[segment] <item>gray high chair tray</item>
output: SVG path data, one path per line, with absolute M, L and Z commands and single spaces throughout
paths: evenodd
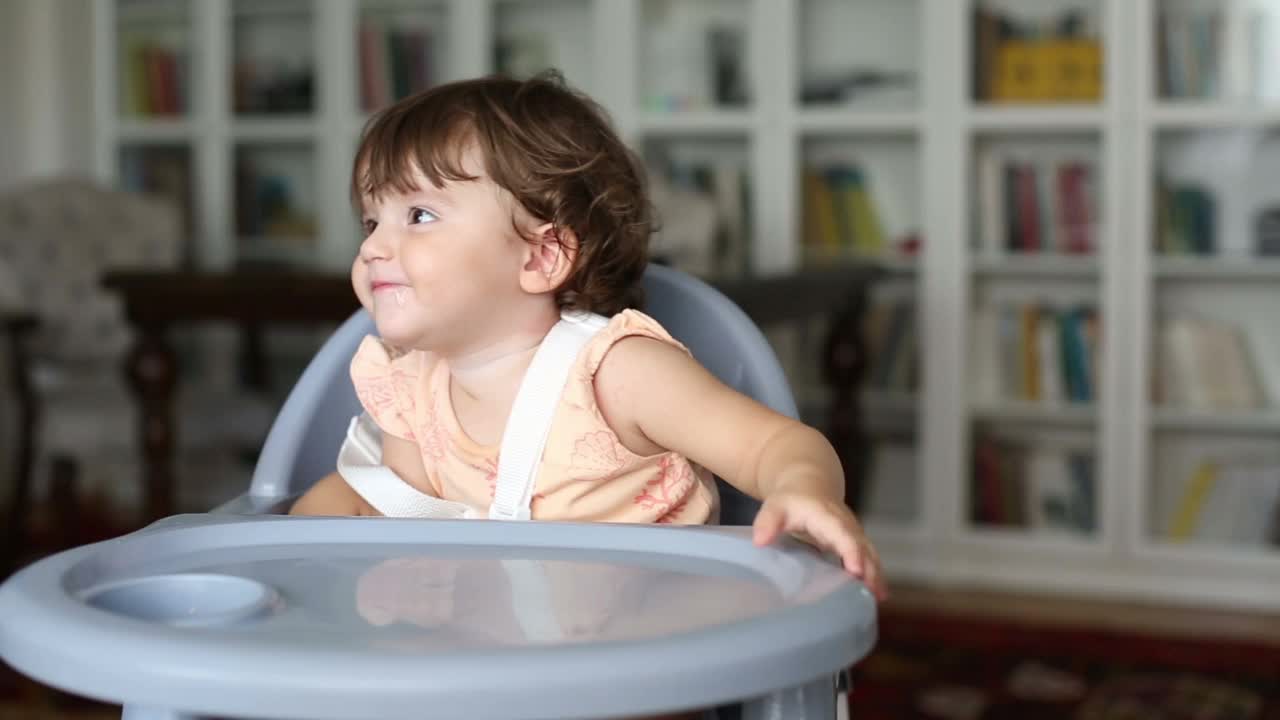
M 808 548 L 790 541 L 758 549 L 747 528 L 302 517 L 209 515 L 178 515 L 124 537 L 64 552 L 23 569 L 0 588 L 0 657 L 23 673 L 64 690 L 125 705 L 127 718 L 200 716 L 282 718 L 600 718 L 665 712 L 747 699 L 746 716 L 762 717 L 792 692 L 802 713 L 831 711 L 831 678 L 867 653 L 875 640 L 875 602 L 863 585 Z

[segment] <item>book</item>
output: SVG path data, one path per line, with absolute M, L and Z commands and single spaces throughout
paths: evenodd
M 1226 322 L 1176 313 L 1159 321 L 1157 345 L 1161 351 L 1157 359 L 1156 382 L 1156 401 L 1169 407 L 1206 411 L 1255 410 L 1269 405 L 1247 336 L 1236 327 Z
M 1080 157 L 1078 153 L 1058 150 L 984 148 L 976 155 L 975 210 L 978 250 L 988 256 L 1035 254 L 1087 255 L 1095 252 L 1099 215 L 1093 163 Z
M 818 259 L 831 259 L 849 255 L 868 257 L 884 257 L 891 248 L 864 170 L 855 163 L 837 163 L 814 168 L 806 168 L 803 174 L 805 225 L 805 241 L 812 256 Z
M 1103 78 L 1103 49 L 1096 31 L 1079 10 L 1067 10 L 1048 22 L 1026 19 L 995 10 L 979 2 L 972 15 L 973 95 L 976 100 L 1000 102 L 1043 102 L 1096 101 L 1101 97 Z
M 1156 62 L 1157 88 L 1161 97 L 1172 99 L 1210 99 L 1220 96 L 1224 25 L 1220 8 L 1173 7 L 1165 6 L 1158 13 L 1156 27 Z
M 867 310 L 862 328 L 868 361 L 866 367 L 866 387 L 884 391 L 908 393 L 917 389 L 919 381 L 919 342 L 915 303 L 912 297 L 905 296 L 875 299 Z
M 374 17 L 365 17 L 357 30 L 358 78 L 361 106 L 367 111 L 374 111 L 410 95 L 426 90 L 437 82 L 432 60 L 434 35 L 430 20 L 416 19 L 412 22 L 396 22 Z
M 1174 184 L 1157 176 L 1155 193 L 1156 215 L 1154 246 L 1158 252 L 1168 255 L 1188 255 L 1211 256 L 1217 252 L 1217 235 L 1216 200 L 1210 191 L 1198 186 L 1186 184 Z
M 1086 535 L 1096 530 L 1096 513 L 1095 463 L 1092 451 L 1069 442 L 1052 441 L 1001 432 L 982 432 L 975 439 L 972 460 L 972 485 L 970 501 L 970 517 L 975 524 L 1025 529 L 1055 534 Z
M 1275 525 L 1280 504 L 1280 459 L 1227 457 L 1204 457 L 1185 480 L 1172 517 L 1168 519 L 1165 534 L 1170 540 L 1254 545 L 1261 546 L 1271 544 L 1277 530 Z
M 977 397 L 985 401 L 1006 400 L 1050 404 L 1065 402 L 1084 404 L 1092 402 L 1096 396 L 1098 383 L 1097 312 L 1086 305 L 1056 306 L 1045 302 L 1005 302 L 981 304 L 974 310 L 971 355 L 971 377 Z
M 1188 480 L 1184 491 L 1179 501 L 1174 515 L 1167 530 L 1168 537 L 1178 540 L 1183 540 L 1194 536 L 1205 503 L 1218 479 L 1219 469 L 1216 463 L 1207 460 L 1198 466 Z

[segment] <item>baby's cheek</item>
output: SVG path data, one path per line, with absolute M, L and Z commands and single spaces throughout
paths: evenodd
M 367 266 L 358 256 L 353 262 L 351 274 L 353 288 L 358 299 L 361 304 L 367 311 L 372 312 L 373 308 L 372 291 L 369 281 Z

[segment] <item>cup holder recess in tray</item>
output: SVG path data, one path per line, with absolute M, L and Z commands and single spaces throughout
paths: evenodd
M 80 595 L 81 600 L 90 606 L 129 618 L 180 627 L 192 627 L 225 625 L 260 618 L 273 610 L 281 602 L 278 593 L 271 587 L 255 580 L 236 576 L 205 573 L 179 573 L 147 576 L 115 581 L 91 587 Z

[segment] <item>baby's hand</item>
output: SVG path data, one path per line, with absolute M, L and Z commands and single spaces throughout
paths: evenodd
M 847 571 L 863 580 L 878 600 L 887 600 L 888 592 L 882 575 L 878 556 L 855 516 L 843 503 L 813 494 L 783 491 L 774 493 L 765 499 L 754 523 L 754 540 L 757 545 L 765 545 L 774 541 L 780 532 L 788 532 L 821 549 L 838 555 Z

